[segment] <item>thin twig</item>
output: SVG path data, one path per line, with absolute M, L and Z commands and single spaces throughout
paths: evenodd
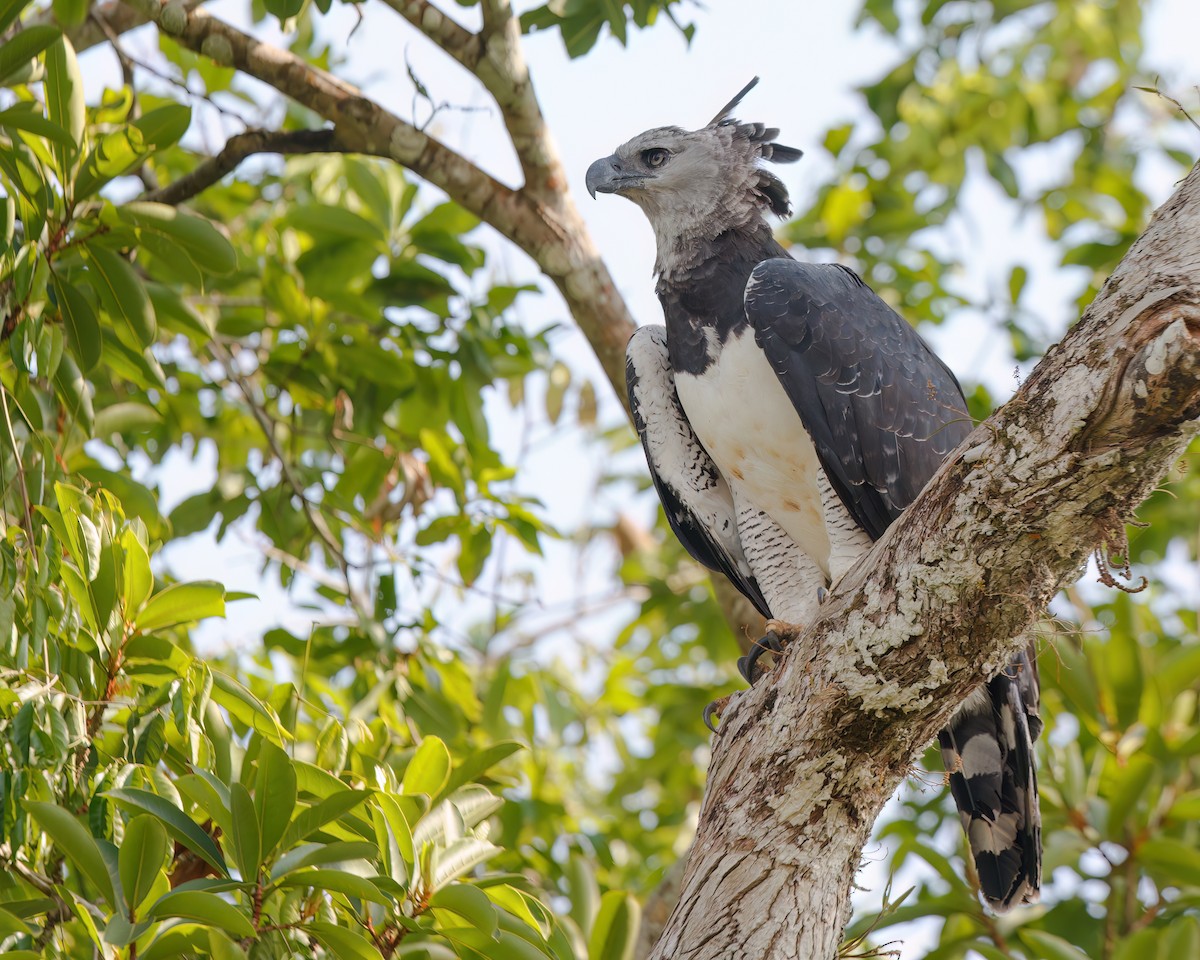
M 1182 104 L 1179 100 L 1162 91 L 1159 85 L 1159 79 L 1157 76 L 1153 87 L 1145 86 L 1135 86 L 1136 89 L 1151 93 L 1165 100 L 1176 108 L 1183 117 L 1200 131 L 1200 122 L 1195 119 Z
M 209 345 L 210 351 L 225 370 L 229 378 L 238 387 L 260 428 L 274 457 L 278 462 L 285 480 L 299 501 L 312 529 L 330 552 L 345 579 L 347 592 L 350 592 L 350 567 L 341 544 L 331 531 L 323 514 L 313 506 L 280 445 L 275 434 L 274 423 L 266 411 L 257 401 L 248 383 L 236 367 L 234 359 L 219 340 L 213 339 Z
M 245 159 L 255 154 L 268 153 L 287 155 L 338 152 L 337 134 L 333 127 L 307 130 L 287 131 L 253 130 L 231 137 L 217 155 L 204 161 L 188 174 L 162 188 L 148 192 L 140 199 L 172 205 L 176 205 L 192 198 L 230 173 Z

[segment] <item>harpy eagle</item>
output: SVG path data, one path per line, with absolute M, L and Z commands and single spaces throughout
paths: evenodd
M 798 262 L 776 241 L 766 216 L 791 212 L 786 187 L 762 162 L 795 162 L 802 151 L 776 143 L 777 129 L 730 118 L 756 78 L 705 126 L 695 131 L 663 126 L 636 136 L 587 170 L 588 191 L 623 195 L 643 209 L 655 233 L 657 290 L 666 325 L 638 328 L 627 348 L 627 377 L 630 405 L 651 473 L 671 527 L 695 560 L 726 575 L 769 621 L 766 643 L 778 650 L 779 636 L 811 621 L 825 593 L 916 497 L 942 461 L 970 432 L 971 424 L 959 382 L 917 334 L 848 267 Z M 1035 658 L 1031 648 L 968 697 L 938 738 L 984 896 L 996 912 L 1037 900 L 1040 883 L 1040 826 L 1033 744 L 1041 728 Z M 752 683 L 760 647 L 738 664 Z

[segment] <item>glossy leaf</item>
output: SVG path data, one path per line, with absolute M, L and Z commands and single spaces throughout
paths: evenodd
M 140 613 L 137 622 L 139 629 L 149 632 L 224 614 L 224 589 L 222 585 L 212 582 L 190 582 L 171 585 L 153 596 Z
M 158 818 L 172 838 L 185 846 L 224 875 L 228 872 L 222 854 L 208 834 L 179 808 L 166 799 L 148 791 L 135 788 L 119 788 L 108 791 L 105 795 L 127 809 L 146 812 Z
M 126 905 L 131 912 L 135 911 L 150 892 L 153 885 L 165 863 L 168 850 L 168 837 L 165 829 L 156 818 L 148 814 L 133 817 L 126 826 L 124 838 L 119 850 L 119 872 Z
M 49 45 L 45 54 L 46 74 L 45 87 L 48 119 L 68 133 L 70 143 L 54 145 L 61 177 L 68 178 L 83 139 L 86 118 L 83 79 L 71 40 L 64 35 Z
M 636 900 L 621 891 L 609 891 L 602 896 L 594 925 L 589 936 L 588 947 L 589 957 L 598 960 L 632 960 L 637 934 L 640 924 L 640 908 Z
M 114 891 L 111 877 L 95 839 L 69 812 L 53 804 L 37 801 L 28 800 L 23 803 L 26 810 L 66 856 L 73 862 L 104 899 L 110 903 L 114 903 Z
M 115 324 L 127 331 L 133 342 L 142 347 L 148 347 L 156 338 L 157 327 L 152 305 L 144 286 L 128 262 L 118 255 L 100 246 L 94 244 L 84 247 L 89 266 L 88 277 L 106 311 Z
M 220 928 L 240 938 L 253 936 L 255 931 L 248 917 L 232 905 L 215 894 L 198 890 L 177 890 L 166 894 L 154 903 L 148 911 L 148 916 L 154 919 L 161 919 L 175 917 Z
M 67 334 L 67 342 L 79 363 L 81 372 L 86 373 L 94 369 L 101 356 L 101 337 L 99 321 L 94 307 L 84 294 L 73 285 L 62 280 L 55 274 L 52 280 L 57 301 Z

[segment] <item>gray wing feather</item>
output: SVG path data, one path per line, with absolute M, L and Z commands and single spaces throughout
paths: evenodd
M 848 511 L 875 540 L 916 497 L 946 455 L 970 433 L 971 425 L 961 390 L 955 378 L 916 332 L 851 271 L 838 265 L 803 263 L 778 257 L 757 265 L 745 290 L 745 309 L 758 341 L 811 436 L 826 474 Z
M 727 484 L 695 435 L 678 398 L 667 349 L 665 328 L 657 325 L 639 328 L 630 340 L 626 355 L 626 378 L 631 410 L 654 483 L 670 526 L 688 553 L 704 566 L 722 573 L 749 599 L 764 617 L 772 615 L 747 562 L 738 534 L 734 501 Z

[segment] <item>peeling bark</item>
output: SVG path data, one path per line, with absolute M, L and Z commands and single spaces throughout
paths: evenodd
M 1155 487 L 1200 425 L 1200 164 L 1152 220 L 1081 320 L 1046 356 L 1012 401 L 976 429 L 945 463 L 920 497 L 837 586 L 821 617 L 789 651 L 780 669 L 728 705 L 716 741 L 699 828 L 677 906 L 652 958 L 833 958 L 849 913 L 851 885 L 871 826 L 912 762 L 971 689 L 1009 660 L 1056 591 L 1076 577 L 1089 552 L 1112 535 Z

